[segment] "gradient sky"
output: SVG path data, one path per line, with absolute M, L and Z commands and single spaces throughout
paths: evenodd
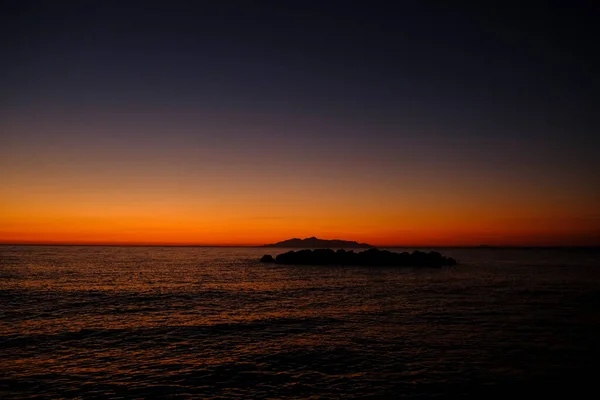
M 257 2 L 3 1 L 0 73 L 0 243 L 260 244 L 295 237 L 313 236 L 364 241 L 377 245 L 600 245 L 600 106 L 596 32 L 598 8 L 573 9 L 547 2 L 524 7 L 471 8 L 417 1 L 383 5 L 372 2 Z

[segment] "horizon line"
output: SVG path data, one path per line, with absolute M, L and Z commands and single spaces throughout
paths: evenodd
M 253 244 L 179 244 L 167 243 L 163 244 L 155 243 L 90 243 L 56 242 L 25 242 L 21 243 L 9 242 L 0 242 L 0 246 L 55 246 L 74 247 L 78 246 L 83 247 L 187 247 L 210 248 L 271 248 L 275 249 L 280 248 L 298 248 L 294 247 L 273 246 L 269 244 L 251 245 Z M 600 244 L 592 245 L 576 245 L 572 244 L 556 245 L 530 245 L 526 244 L 520 245 L 487 245 L 483 244 L 477 245 L 437 245 L 433 244 L 423 245 L 391 244 L 374 245 L 370 248 L 477 248 L 482 249 L 505 248 L 600 248 Z

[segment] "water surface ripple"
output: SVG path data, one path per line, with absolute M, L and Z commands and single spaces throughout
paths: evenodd
M 442 253 L 460 260 L 463 265 L 444 269 L 345 268 L 265 265 L 256 261 L 265 250 L 248 248 L 181 248 L 30 246 L 0 246 L 0 398 L 141 398 L 159 396 L 178 398 L 416 398 L 501 395 L 529 389 L 539 393 L 582 394 L 593 382 L 600 353 L 600 252 L 579 250 L 441 249 Z

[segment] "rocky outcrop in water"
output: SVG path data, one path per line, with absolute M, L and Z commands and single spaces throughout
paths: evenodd
M 433 251 L 428 252 L 416 251 L 410 253 L 406 252 L 398 253 L 373 248 L 360 252 L 356 253 L 352 250 L 348 251 L 342 249 L 335 251 L 331 249 L 323 249 L 291 251 L 278 255 L 274 258 L 269 255 L 263 256 L 260 261 L 266 263 L 307 265 L 378 266 L 434 267 L 450 266 L 458 264 L 453 258 L 444 256 L 437 252 Z
M 275 259 L 270 255 L 264 255 L 260 260 L 260 262 L 267 263 L 274 263 L 275 261 Z

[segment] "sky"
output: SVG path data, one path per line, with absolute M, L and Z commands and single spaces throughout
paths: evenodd
M 341 238 L 384 245 L 600 245 L 600 185 L 599 62 L 595 60 L 598 6 L 547 2 L 515 6 L 506 1 L 494 8 L 416 1 L 397 2 L 285 1 L 277 2 L 5 1 L 0 16 L 0 243 L 194 244 L 205 245 L 256 245 L 297 237 Z

